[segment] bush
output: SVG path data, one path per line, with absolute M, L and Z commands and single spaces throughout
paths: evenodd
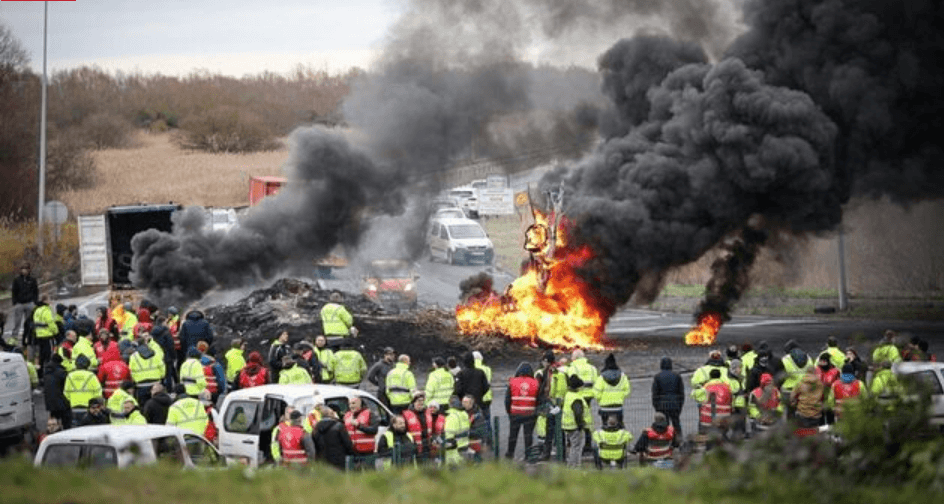
M 131 145 L 131 125 L 126 121 L 117 115 L 109 112 L 100 112 L 92 115 L 84 120 L 81 127 L 82 135 L 95 149 L 116 148 L 124 148 Z
M 80 134 L 74 130 L 57 131 L 51 130 L 47 146 L 47 170 L 46 187 L 50 197 L 55 197 L 57 193 L 69 190 L 89 188 L 94 185 L 96 178 L 96 169 L 94 160 L 86 148 L 86 143 Z
M 274 133 L 259 119 L 254 114 L 242 112 L 232 107 L 220 107 L 185 120 L 180 124 L 181 133 L 177 138 L 178 143 L 182 148 L 201 150 L 214 153 L 241 153 L 271 150 L 278 148 Z
M 9 288 L 19 265 L 26 260 L 32 264 L 34 273 L 40 281 L 58 280 L 70 277 L 77 278 L 80 270 L 78 231 L 75 222 L 70 222 L 62 225 L 59 240 L 56 242 L 54 225 L 47 225 L 44 237 L 44 248 L 42 256 L 38 253 L 37 242 L 37 222 L 15 222 L 0 218 L 0 285 L 4 290 Z

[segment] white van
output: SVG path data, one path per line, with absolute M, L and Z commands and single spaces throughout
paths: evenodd
M 278 385 L 270 384 L 231 392 L 225 396 L 217 422 L 220 452 L 228 459 L 243 462 L 254 468 L 271 458 L 270 447 L 272 431 L 278 424 L 286 408 L 292 406 L 307 416 L 316 404 L 322 403 L 337 411 L 340 419 L 347 412 L 349 399 L 356 396 L 362 399 L 365 406 L 378 416 L 380 423 L 379 437 L 385 432 L 393 415 L 376 397 L 364 391 L 342 386 L 315 384 Z
M 914 381 L 930 395 L 931 400 L 930 423 L 939 426 L 944 430 L 944 362 L 900 362 L 892 366 L 893 373 L 901 379 Z
M 475 261 L 480 261 L 485 264 L 492 264 L 494 257 L 494 246 L 481 225 L 475 221 L 468 219 L 437 219 L 432 222 L 427 237 L 427 243 L 431 260 L 442 260 L 450 264 L 463 264 Z
M 34 423 L 33 401 L 29 373 L 24 359 L 21 354 L 13 352 L 0 352 L 0 437 L 17 437 L 21 436 L 31 429 Z
M 80 427 L 58 432 L 50 435 L 42 441 L 34 459 L 34 466 L 55 467 L 88 467 L 92 468 L 115 467 L 122 468 L 134 465 L 146 465 L 158 462 L 169 462 L 184 468 L 205 468 L 224 467 L 226 463 L 214 446 L 205 439 L 189 430 L 172 426 L 148 424 L 144 425 L 100 425 Z

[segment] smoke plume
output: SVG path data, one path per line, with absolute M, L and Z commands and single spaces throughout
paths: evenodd
M 727 252 L 715 263 L 700 311 L 716 311 L 726 316 L 748 285 L 750 266 L 769 236 L 832 232 L 841 224 L 843 206 L 853 195 L 888 196 L 902 204 L 942 196 L 944 181 L 937 131 L 942 115 L 941 85 L 944 81 L 944 21 L 939 4 L 928 0 L 859 2 L 848 0 L 753 0 L 744 9 L 749 30 L 733 43 L 723 60 L 715 65 L 704 64 L 697 47 L 664 38 L 641 37 L 620 41 L 599 60 L 613 108 L 602 128 L 607 138 L 599 150 L 572 168 L 549 174 L 544 183 L 565 182 L 566 212 L 577 221 L 578 240 L 591 244 L 598 254 L 584 273 L 615 310 L 635 293 L 639 302 L 650 301 L 668 268 L 691 262 L 718 245 Z

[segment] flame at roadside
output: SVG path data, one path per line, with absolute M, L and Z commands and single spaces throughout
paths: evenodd
M 685 336 L 685 341 L 686 345 L 695 346 L 708 346 L 714 344 L 717 334 L 722 326 L 722 318 L 720 314 L 711 312 L 700 314 L 698 324 L 689 331 Z
M 587 246 L 573 247 L 568 245 L 566 231 L 571 223 L 563 218 L 558 230 L 553 257 L 544 263 L 538 260 L 530 262 L 525 272 L 510 285 L 503 295 L 490 291 L 476 294 L 457 307 L 456 319 L 460 332 L 467 335 L 478 334 L 493 335 L 538 346 L 549 346 L 562 349 L 582 348 L 589 349 L 602 349 L 606 347 L 604 343 L 604 327 L 610 315 L 596 299 L 590 287 L 576 271 L 593 257 L 593 251 Z M 553 219 L 538 213 L 534 216 L 538 224 L 548 225 Z

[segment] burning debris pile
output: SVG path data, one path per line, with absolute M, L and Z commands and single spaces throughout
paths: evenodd
M 484 274 L 467 279 L 460 287 L 463 301 L 456 307 L 456 320 L 461 333 L 467 335 L 491 335 L 528 343 L 532 346 L 546 346 L 564 349 L 580 348 L 600 350 L 606 347 L 604 328 L 611 312 L 577 272 L 594 254 L 588 246 L 576 246 L 569 241 L 570 220 L 560 214 L 558 199 L 555 206 L 559 208 L 548 215 L 533 209 L 535 222 L 526 233 L 525 249 L 531 254 L 530 260 L 524 265 L 522 274 L 500 295 L 493 290 L 491 277 Z
M 280 279 L 268 288 L 257 290 L 233 304 L 211 307 L 205 310 L 206 318 L 215 327 L 218 351 L 228 348 L 231 341 L 238 337 L 248 341 L 250 350 L 259 350 L 265 355 L 271 342 L 283 331 L 289 331 L 291 344 L 321 334 L 320 310 L 329 300 L 330 291 L 297 279 Z M 498 345 L 478 345 L 475 340 L 457 338 L 451 314 L 443 311 L 429 310 L 392 316 L 363 295 L 342 294 L 342 302 L 352 314 L 360 333 L 355 340 L 367 360 L 380 359 L 384 347 L 391 346 L 399 353 L 409 354 L 415 362 L 427 363 L 435 356 L 458 356 L 475 348 L 491 356 L 508 353 Z

